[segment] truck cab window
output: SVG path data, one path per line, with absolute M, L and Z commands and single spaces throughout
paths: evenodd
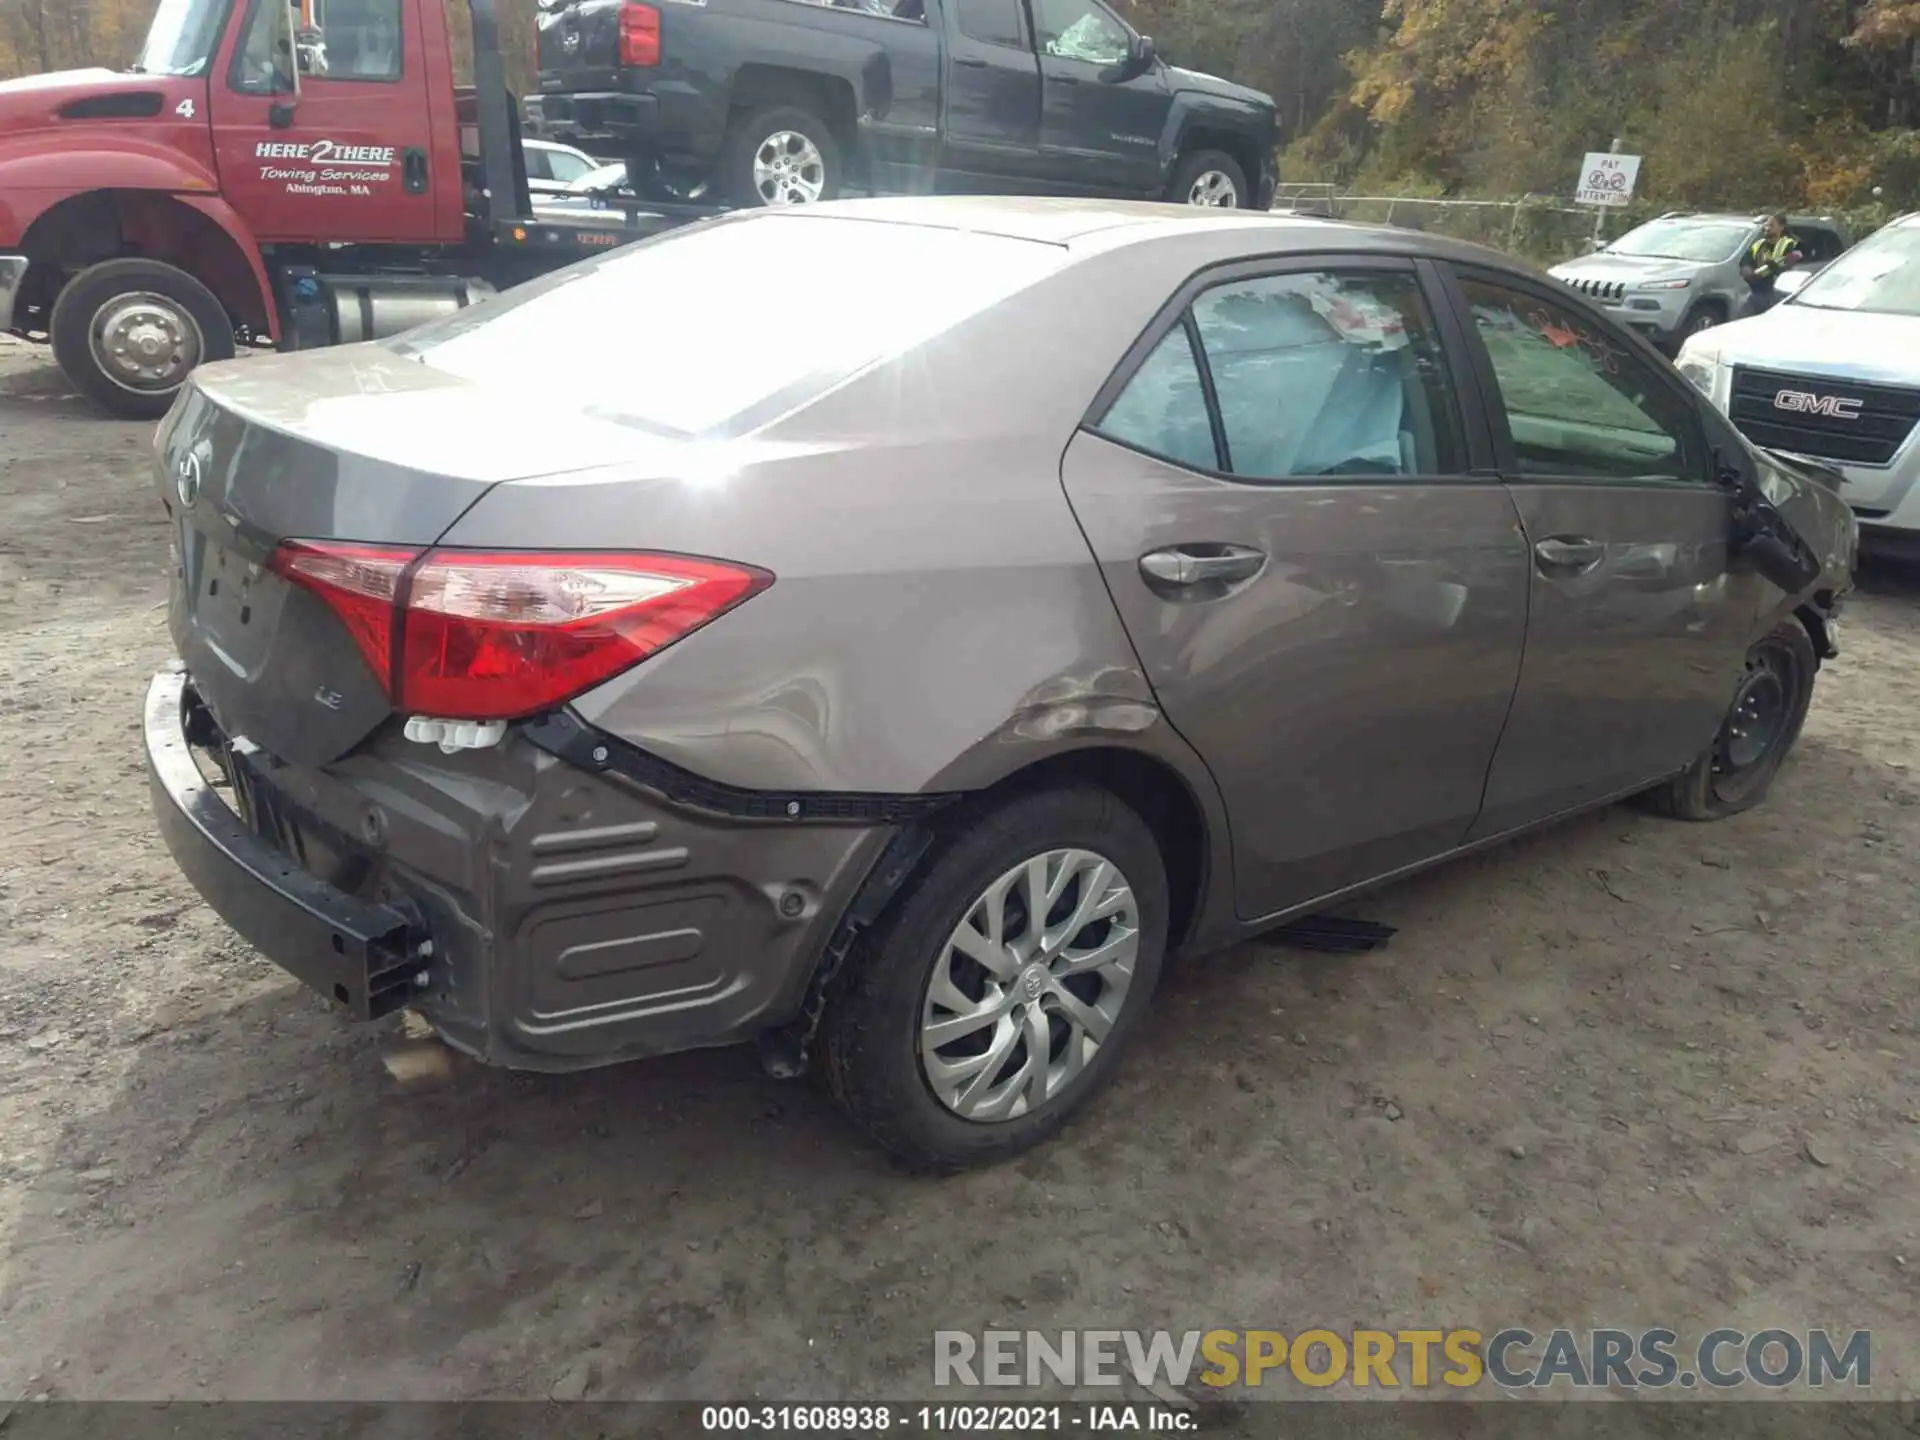
M 327 44 L 328 78 L 335 80 L 390 82 L 401 78 L 400 38 L 400 0 L 324 0 L 322 31 Z
M 1050 56 L 1073 59 L 1104 66 L 1116 65 L 1127 59 L 1131 36 L 1124 25 L 1105 9 L 1089 0 L 1036 0 L 1032 8 L 1041 51 Z
M 293 72 L 292 43 L 297 18 L 283 0 L 254 0 L 240 44 L 235 53 L 229 77 L 230 88 L 242 93 L 267 95 L 290 94 L 296 89 Z
M 1025 49 L 1026 41 L 1020 14 L 1021 0 L 958 0 L 955 7 L 959 31 L 970 39 L 1007 48 Z

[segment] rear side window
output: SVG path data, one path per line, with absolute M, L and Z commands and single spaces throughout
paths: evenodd
M 956 0 L 957 23 L 962 34 L 977 41 L 1012 48 L 1025 48 L 1026 44 L 1020 16 L 1021 0 Z
M 1068 252 L 1050 244 L 915 225 L 766 212 L 686 229 L 560 270 L 387 342 L 394 350 L 451 375 L 498 386 L 535 404 L 688 435 L 767 423 L 875 363 L 893 358 L 1020 291 L 1059 267 Z M 746 276 L 803 275 L 807 283 L 784 287 L 770 311 L 766 286 Z
M 1176 326 L 1155 348 L 1114 403 L 1098 429 L 1109 437 L 1190 468 L 1210 470 L 1220 466 L 1205 390 L 1186 325 Z
M 1416 278 L 1409 274 L 1328 270 L 1233 280 L 1205 292 L 1129 382 L 1096 428 L 1109 437 L 1191 468 L 1214 468 L 1247 480 L 1295 480 L 1452 474 L 1462 467 L 1455 406 L 1439 342 Z M 1188 384 L 1181 356 L 1196 373 Z
M 549 161 L 549 152 L 537 147 L 529 146 L 522 148 L 528 180 L 551 180 L 553 177 Z

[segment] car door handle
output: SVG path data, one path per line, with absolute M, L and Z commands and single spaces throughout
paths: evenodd
M 1175 547 L 1152 552 L 1140 558 L 1139 567 L 1146 579 L 1162 586 L 1187 587 L 1209 582 L 1231 584 L 1251 579 L 1263 568 L 1267 557 L 1262 552 L 1244 547 L 1228 545 L 1210 545 L 1203 547 Z
M 988 68 L 988 62 L 982 58 L 964 57 L 956 57 L 953 62 L 958 67 L 981 69 Z
M 1550 537 L 1540 541 L 1533 547 L 1538 568 L 1547 573 L 1559 575 L 1574 575 L 1586 573 L 1600 564 L 1606 556 L 1606 545 L 1586 537 Z

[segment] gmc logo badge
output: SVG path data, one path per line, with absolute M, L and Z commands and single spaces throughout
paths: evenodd
M 1810 393 L 1783 389 L 1776 394 L 1772 403 L 1777 410 L 1823 416 L 1850 421 L 1858 420 L 1864 404 L 1862 400 L 1836 396 L 1821 396 Z

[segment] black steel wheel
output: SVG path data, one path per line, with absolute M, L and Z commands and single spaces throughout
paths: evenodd
M 1696 821 L 1722 819 L 1753 807 L 1763 800 L 1798 738 L 1809 707 L 1818 661 L 1811 639 L 1799 619 L 1790 616 L 1753 647 L 1721 727 L 1709 749 L 1684 772 L 1648 794 L 1654 809 L 1675 818 Z

